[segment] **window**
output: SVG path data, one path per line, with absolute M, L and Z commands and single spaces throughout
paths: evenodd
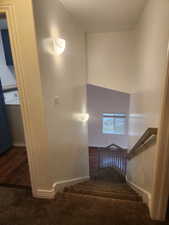
M 5 90 L 3 91 L 5 102 L 5 104 L 10 105 L 18 105 L 20 104 L 19 100 L 19 96 L 17 88 L 10 88 L 12 89 Z
M 123 135 L 125 134 L 127 119 L 127 115 L 125 114 L 120 114 L 122 113 L 115 114 L 105 113 L 102 115 L 103 131 L 102 129 L 103 134 L 116 134 Z

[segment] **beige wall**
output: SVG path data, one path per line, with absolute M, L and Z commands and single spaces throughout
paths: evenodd
M 91 84 L 124 92 L 131 93 L 133 92 L 135 82 L 136 58 L 136 46 L 135 31 L 124 31 L 122 32 L 98 33 L 91 33 L 87 35 L 87 41 L 88 63 L 88 83 Z
M 110 89 L 103 88 L 96 86 L 92 85 L 88 85 L 87 90 L 87 98 L 88 112 L 90 116 L 88 126 L 88 145 L 91 146 L 101 147 L 105 147 L 113 143 L 127 149 L 128 147 L 128 120 L 126 124 L 125 134 L 121 135 L 117 134 L 104 134 L 102 130 L 103 130 L 102 121 L 102 114 L 105 113 L 123 113 L 128 115 L 129 111 L 129 94 L 124 93 L 122 92 L 114 91 Z
M 159 127 L 161 109 L 163 90 L 164 92 L 164 82 L 166 73 L 167 55 L 167 50 L 169 35 L 169 0 L 149 0 L 145 9 L 137 29 L 138 58 L 137 63 L 137 71 L 136 76 L 137 80 L 137 84 L 135 93 L 131 95 L 130 116 L 130 127 L 129 131 L 130 137 L 130 147 L 132 147 L 148 127 Z M 127 173 L 128 179 L 145 190 L 151 193 L 152 189 L 153 175 L 154 159 L 156 148 L 156 146 L 143 153 L 132 160 L 128 164 L 128 168 Z
M 88 165 L 87 130 L 87 124 L 79 120 L 79 114 L 86 112 L 86 89 L 85 52 L 85 34 L 63 7 L 57 0 L 36 0 L 33 1 L 38 43 L 40 63 L 42 84 L 43 84 L 43 92 L 44 98 L 46 123 L 48 131 L 49 148 L 48 152 L 50 165 L 49 177 L 51 184 L 65 180 L 81 177 L 89 176 Z M 48 45 L 47 40 L 49 38 L 62 38 L 66 40 L 66 48 L 64 53 L 59 56 L 57 54 L 53 55 L 45 50 Z M 59 96 L 59 104 L 55 104 L 55 96 Z

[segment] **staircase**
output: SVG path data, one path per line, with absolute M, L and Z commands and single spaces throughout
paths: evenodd
M 111 171 L 115 176 L 111 176 L 105 180 L 98 177 L 100 179 L 91 180 L 81 183 L 65 188 L 62 194 L 62 202 L 64 198 L 64 202 L 65 206 L 63 211 L 69 214 L 70 218 L 77 218 L 72 224 L 70 219 L 69 224 L 74 225 L 151 225 L 158 224 L 156 225 L 169 224 L 169 223 L 165 222 L 153 221 L 150 219 L 149 212 L 147 206 L 143 203 L 141 198 L 135 191 L 130 188 L 124 180 L 125 179 L 121 180 L 121 178 L 116 170 Z M 120 177 L 119 182 L 117 181 L 117 177 Z M 68 215 L 63 214 L 67 217 Z M 104 173 L 102 170 L 102 174 Z
M 68 188 L 65 188 L 65 194 L 73 196 L 85 196 L 89 198 L 96 198 L 96 197 L 100 199 L 116 199 L 121 200 L 132 201 L 141 203 L 141 197 L 136 194 L 127 184 L 114 184 L 106 182 L 102 182 L 90 181 L 88 182 L 77 184 Z
M 149 128 L 143 135 L 143 136 L 128 154 L 126 150 L 121 148 L 118 146 L 113 144 L 104 148 L 97 148 L 93 147 L 89 148 L 89 163 L 91 180 L 65 188 L 63 193 L 57 197 L 60 198 L 61 205 L 59 205 L 60 215 L 62 218 L 63 223 L 58 225 L 167 225 L 169 222 L 152 221 L 150 217 L 148 207 L 143 203 L 142 199 L 126 182 L 125 178 L 127 161 L 146 150 L 149 145 L 154 143 L 154 135 L 156 138 L 157 129 Z

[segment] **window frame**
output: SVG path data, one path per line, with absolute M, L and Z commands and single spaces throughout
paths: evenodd
M 102 134 L 105 135 L 127 135 L 128 118 L 128 114 L 126 113 L 102 113 Z M 107 132 L 108 133 L 104 132 L 104 118 L 110 118 L 114 119 L 113 123 L 114 123 L 114 132 L 113 129 L 111 133 Z M 123 130 L 123 132 L 118 132 L 115 130 L 116 126 L 116 121 L 115 119 L 119 119 L 121 118 L 125 119 Z

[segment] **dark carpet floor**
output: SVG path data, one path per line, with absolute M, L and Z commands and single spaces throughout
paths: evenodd
M 96 169 L 98 170 L 94 171 L 94 174 L 92 178 L 93 179 L 99 181 L 109 182 L 118 183 L 125 183 L 125 179 L 122 174 L 120 174 L 118 170 L 114 168 L 104 168 L 100 169 Z
M 147 207 L 142 202 L 139 196 L 125 183 L 112 183 L 112 181 L 104 180 L 98 180 L 94 181 L 90 181 L 75 185 L 64 190 L 64 192 L 57 195 L 55 200 L 44 200 L 32 198 L 30 190 L 22 189 L 0 187 L 0 225 L 156 225 L 163 225 L 169 224 L 168 222 L 155 222 L 150 219 Z

